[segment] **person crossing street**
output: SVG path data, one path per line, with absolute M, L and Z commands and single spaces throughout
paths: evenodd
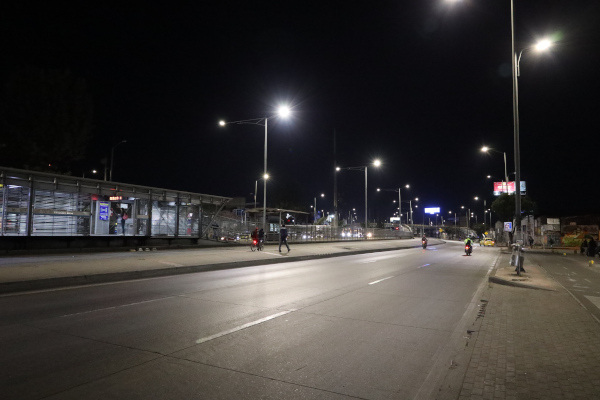
M 280 235 L 279 252 L 281 252 L 281 245 L 284 244 L 285 244 L 289 253 L 290 249 L 290 248 L 287 242 L 287 235 L 288 237 L 287 229 L 285 225 L 286 224 L 282 224 L 280 230 Z

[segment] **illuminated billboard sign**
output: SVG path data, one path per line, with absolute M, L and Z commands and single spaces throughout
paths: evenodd
M 425 210 L 424 212 L 428 214 L 433 214 L 440 213 L 440 208 L 438 207 L 434 207 L 430 208 L 427 208 L 423 209 Z
M 515 192 L 515 184 L 514 180 L 509 182 L 494 182 L 494 188 L 493 195 L 498 196 L 503 193 L 514 194 Z M 520 181 L 520 189 L 521 195 L 526 195 L 526 181 Z

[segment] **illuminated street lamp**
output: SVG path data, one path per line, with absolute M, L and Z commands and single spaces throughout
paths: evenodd
M 266 186 L 266 180 L 268 179 L 267 166 L 267 142 L 268 124 L 268 120 L 272 119 L 279 116 L 280 117 L 287 118 L 290 114 L 290 109 L 286 106 L 281 106 L 278 110 L 277 114 L 267 117 L 252 119 L 236 121 L 227 122 L 223 120 L 219 121 L 219 126 L 224 126 L 230 124 L 246 124 L 264 126 L 265 128 L 264 151 L 264 173 L 263 178 L 265 179 L 264 186 L 263 209 L 262 227 L 266 232 L 266 205 L 267 199 L 266 195 L 267 191 Z
M 504 152 L 490 148 L 486 146 L 481 147 L 481 152 L 485 152 L 486 153 L 490 151 L 491 151 L 503 154 L 504 160 L 504 165 L 505 175 L 503 185 L 503 192 L 509 193 L 508 192 L 508 178 L 507 169 L 506 152 Z M 488 176 L 489 179 L 492 176 Z
M 398 206 L 400 216 L 401 214 L 401 188 L 395 189 L 383 189 L 377 188 L 377 190 L 378 192 L 384 190 L 382 191 L 387 191 L 398 192 L 399 197 L 398 202 L 399 208 Z M 411 186 L 408 184 L 407 184 L 403 187 L 408 188 Z M 402 222 L 400 217 L 400 219 L 400 225 Z M 408 219 L 408 214 L 407 217 Z
M 368 181 L 368 166 L 362 166 L 358 167 L 336 167 L 336 171 L 339 171 L 343 169 L 346 170 L 354 170 L 363 171 L 364 169 L 365 175 L 365 231 L 368 227 L 368 210 L 367 205 L 368 197 L 367 193 Z M 373 166 L 378 167 L 381 165 L 381 161 L 377 159 L 373 161 Z

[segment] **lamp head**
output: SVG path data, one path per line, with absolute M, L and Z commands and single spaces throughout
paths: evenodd
M 374 160 L 373 164 L 375 167 L 379 167 L 381 165 L 381 161 L 379 159 L 375 159 L 377 160 Z
M 226 122 L 222 120 L 220 120 L 219 123 L 220 126 L 225 126 L 226 124 Z
M 551 41 L 547 39 L 543 39 L 536 43 L 536 45 L 534 46 L 537 51 L 544 51 L 548 49 L 552 44 L 552 42 Z
M 280 117 L 286 118 L 290 115 L 290 111 L 289 107 L 285 106 L 280 106 L 278 110 L 278 113 Z

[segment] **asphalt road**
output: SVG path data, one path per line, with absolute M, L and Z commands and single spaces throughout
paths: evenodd
M 498 249 L 475 247 L 473 256 L 465 257 L 461 244 L 451 243 L 422 249 L 402 250 L 234 269 L 14 295 L 0 296 L 0 385 L 3 399 L 205 399 L 342 399 L 346 398 L 397 399 L 452 397 L 459 386 L 466 363 L 456 360 L 468 359 L 467 330 L 474 323 L 487 283 L 487 277 L 498 255 Z

